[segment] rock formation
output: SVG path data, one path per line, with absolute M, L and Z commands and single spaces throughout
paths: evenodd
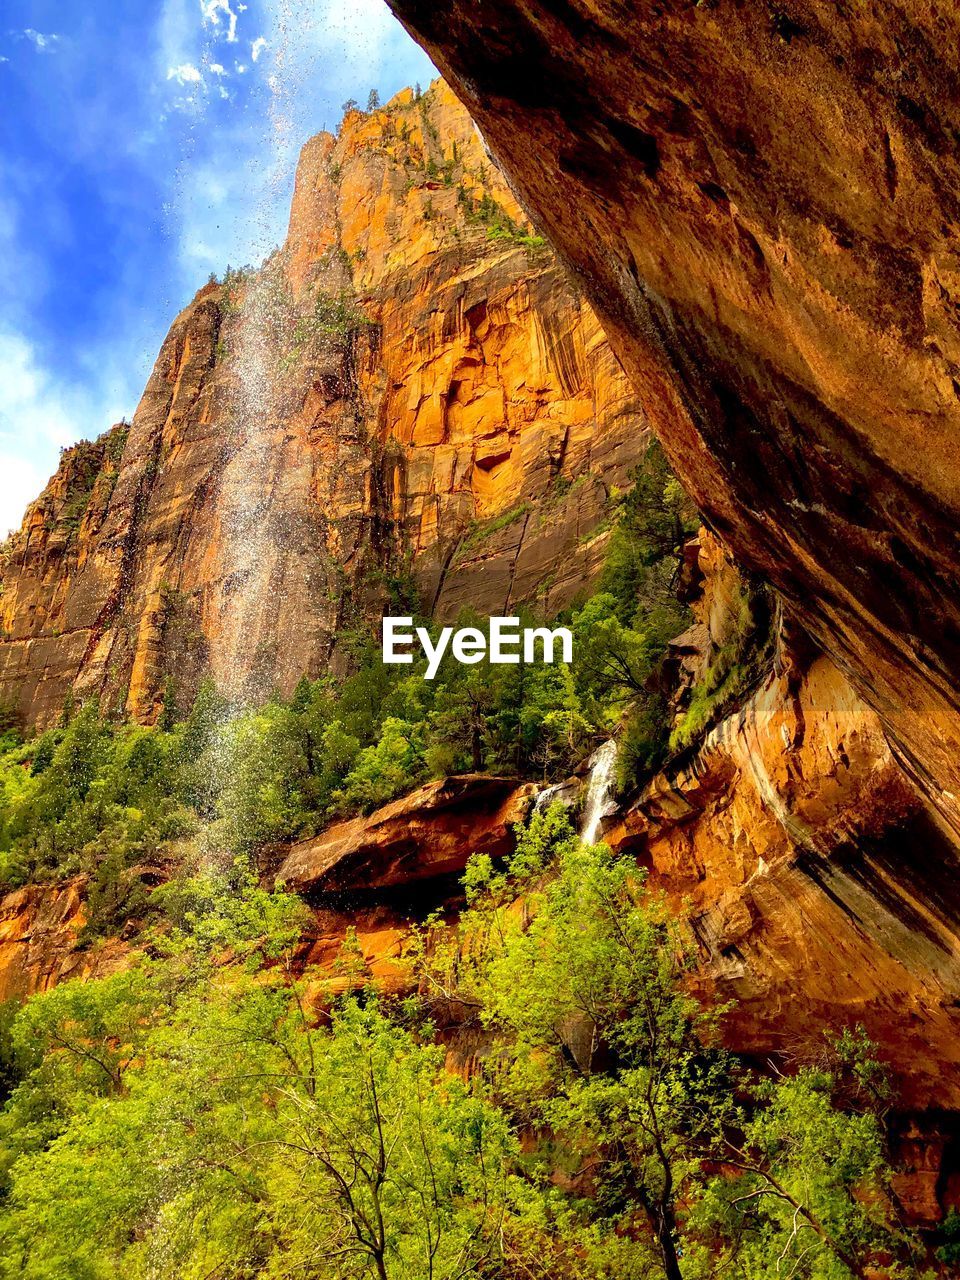
M 818 658 L 806 672 L 789 667 L 771 673 L 743 704 L 711 730 L 703 741 L 657 775 L 609 826 L 603 837 L 618 851 L 633 853 L 689 919 L 705 977 L 738 1006 L 727 1027 L 732 1043 L 759 1052 L 792 1054 L 815 1043 L 823 1026 L 863 1023 L 898 1073 L 901 1095 L 911 1106 L 960 1108 L 960 1019 L 956 1006 L 960 977 L 957 957 L 960 922 L 952 889 L 954 852 L 894 761 L 878 720 L 827 658 Z
M 81 877 L 59 883 L 29 885 L 0 896 L 0 1004 L 25 998 L 67 979 L 105 976 L 123 963 L 128 951 L 122 942 L 112 939 L 93 949 L 83 949 L 77 942 L 85 920 L 84 899 L 85 883 Z
M 698 962 L 695 985 L 734 1005 L 723 1026 L 728 1043 L 738 1050 L 789 1061 L 816 1053 L 826 1028 L 863 1025 L 896 1078 L 899 1114 L 892 1118 L 891 1136 L 899 1171 L 895 1185 L 906 1211 L 921 1223 L 935 1221 L 956 1198 L 957 1113 L 960 1109 L 960 968 L 960 913 L 956 902 L 956 848 L 894 758 L 879 720 L 828 657 L 796 652 L 782 637 L 773 663 L 736 703 L 607 822 L 603 838 L 617 851 L 635 857 L 687 921 Z M 735 571 L 714 539 L 702 533 L 698 550 L 703 589 L 683 655 L 696 677 L 730 634 L 738 596 Z
M 258 272 L 240 271 L 202 289 L 172 325 L 132 424 L 65 453 L 61 468 L 4 550 L 0 698 L 26 724 L 48 725 L 71 693 L 152 721 L 164 700 L 186 707 L 204 674 L 237 698 L 264 696 L 337 663 L 337 639 L 383 613 L 391 596 L 415 587 L 426 610 L 447 619 L 464 607 L 502 614 L 524 601 L 554 611 L 588 583 L 602 560 L 602 528 L 612 488 L 623 488 L 647 437 L 639 402 L 590 311 L 527 224 L 459 103 L 441 82 L 418 98 L 409 90 L 375 113 L 350 112 L 337 137 L 321 134 L 303 147 L 286 244 Z
M 461 873 L 474 853 L 500 858 L 515 848 L 514 827 L 525 819 L 535 787 L 513 779 L 476 775 L 460 775 L 430 783 L 366 816 L 334 824 L 317 837 L 294 844 L 277 873 L 277 880 L 296 891 L 306 893 L 357 893 L 400 888 L 429 879 Z
M 712 524 L 742 562 L 765 575 L 880 716 L 895 752 L 944 820 L 960 831 L 960 586 L 957 575 L 960 294 L 956 233 L 960 209 L 958 17 L 951 7 L 901 0 L 859 4 L 804 0 L 570 4 L 563 0 L 389 0 L 467 105 L 522 202 L 586 290 L 674 464 Z

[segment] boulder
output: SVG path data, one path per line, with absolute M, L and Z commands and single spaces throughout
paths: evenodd
M 366 816 L 334 824 L 319 835 L 294 845 L 277 873 L 277 881 L 298 892 L 321 893 L 390 889 L 462 871 L 471 855 L 479 853 L 498 858 L 510 853 L 515 846 L 514 826 L 525 818 L 536 787 L 512 779 L 473 775 L 457 775 L 429 783 Z

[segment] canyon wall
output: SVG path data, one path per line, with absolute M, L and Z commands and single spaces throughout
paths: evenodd
M 693 986 L 713 999 L 731 1003 L 722 1031 L 731 1048 L 787 1064 L 814 1059 L 839 1028 L 863 1026 L 891 1071 L 897 1100 L 889 1122 L 897 1192 L 908 1215 L 929 1225 L 960 1198 L 960 912 L 957 853 L 949 830 L 900 766 L 880 720 L 834 663 L 775 617 L 772 662 L 760 664 L 740 695 L 721 706 L 706 729 L 603 823 L 602 837 L 615 851 L 635 859 L 685 922 L 696 963 Z M 699 562 L 699 598 L 694 602 L 695 624 L 673 644 L 685 673 L 697 681 L 734 632 L 742 589 L 736 568 L 705 529 L 687 551 Z
M 611 491 L 623 487 L 647 440 L 644 414 L 595 317 L 523 217 L 461 105 L 440 82 L 420 97 L 408 90 L 377 112 L 349 112 L 337 137 L 322 133 L 303 147 L 286 243 L 257 271 L 235 271 L 203 288 L 170 329 L 132 423 L 65 452 L 60 469 L 3 550 L 0 693 L 6 712 L 28 725 L 49 725 L 70 695 L 153 721 L 164 703 L 186 708 L 205 674 L 236 699 L 259 699 L 337 665 L 343 639 L 370 631 L 381 613 L 406 610 L 414 593 L 425 610 L 445 620 L 465 608 L 504 614 L 523 602 L 552 613 L 590 583 L 601 563 Z
M 675 466 L 713 526 L 743 563 L 765 575 L 881 718 L 896 753 L 945 823 L 960 831 L 960 590 L 957 549 L 960 484 L 956 445 L 960 423 L 960 283 L 956 245 L 960 203 L 960 18 L 954 5 L 912 0 L 836 3 L 832 0 L 685 0 L 573 3 L 568 0 L 389 0 L 467 105 L 521 200 L 586 290 Z
M 795 653 L 781 637 L 772 666 L 690 747 L 680 752 L 604 825 L 603 838 L 617 851 L 634 855 L 689 923 L 700 961 L 699 980 L 737 1004 L 727 1026 L 732 1043 L 758 1053 L 803 1054 L 816 1045 L 824 1028 L 861 1023 L 881 1046 L 898 1076 L 901 1100 L 913 1107 L 960 1109 L 960 912 L 954 887 L 958 870 L 954 848 L 892 754 L 880 721 L 828 657 Z M 694 606 L 707 654 L 728 629 L 733 569 L 714 540 L 702 533 L 703 594 Z

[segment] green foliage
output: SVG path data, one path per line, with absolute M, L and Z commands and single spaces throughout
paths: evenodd
M 684 715 L 670 736 L 670 746 L 674 749 L 688 745 L 697 738 L 723 708 L 745 688 L 749 673 L 747 661 L 756 628 L 749 592 L 745 587 L 741 592 L 733 629 L 727 641 L 717 652 L 701 678 L 692 690 Z
M 27 880 L 95 871 L 108 861 L 118 876 L 124 868 L 156 856 L 163 845 L 191 830 L 193 819 L 177 795 L 176 758 L 179 738 L 138 726 L 111 727 L 102 722 L 92 706 L 82 709 L 64 729 L 49 731 L 36 741 L 0 756 L 0 874 L 8 884 L 21 884 Z
M 620 735 L 616 766 L 617 787 L 623 793 L 639 781 L 653 775 L 663 763 L 668 743 L 666 730 L 669 714 L 667 702 L 663 694 L 655 691 L 647 694 L 632 708 L 625 721 Z
M 945 1264 L 960 1264 L 960 1213 L 955 1209 L 951 1209 L 944 1220 L 939 1233 L 945 1242 L 937 1250 L 936 1257 Z
M 0 1276 L 27 1280 L 314 1276 L 319 1280 L 447 1280 L 523 1276 L 544 1280 L 702 1280 L 720 1274 L 769 1279 L 842 1280 L 866 1275 L 873 1258 L 911 1265 L 912 1242 L 890 1229 L 879 1112 L 890 1100 L 883 1072 L 862 1032 L 848 1032 L 817 1062 L 788 1077 L 749 1070 L 716 1044 L 720 1009 L 703 1008 L 684 988 L 688 954 L 665 901 L 647 892 L 634 864 L 579 845 L 559 804 L 534 816 L 509 860 L 473 859 L 464 878 L 468 905 L 454 928 L 430 920 L 410 944 L 422 996 L 389 1004 L 362 989 L 336 999 L 344 977 L 355 989 L 368 975 L 354 935 L 344 941 L 338 975 L 297 978 L 291 965 L 307 916 L 297 897 L 264 889 L 243 857 L 166 886 L 148 958 L 106 979 L 62 985 L 0 1018 L 0 1055 L 8 1097 L 0 1115 Z M 447 1072 L 435 1022 L 474 1023 L 487 1045 L 468 1083 Z M 319 715 L 320 692 L 304 681 L 290 710 Z
M 223 784 L 219 798 L 219 811 L 224 820 L 227 844 L 231 849 L 242 850 L 300 834 L 309 802 L 308 771 L 305 740 L 293 710 L 271 702 L 260 710 L 235 719 L 224 726 L 218 738 L 217 747 L 223 770 Z
M 13 1039 L 13 1026 L 20 1007 L 16 1000 L 8 1000 L 0 1005 L 0 1105 L 5 1104 L 13 1089 L 22 1077 L 22 1054 Z
M 489 192 L 485 191 L 479 199 L 474 199 L 463 185 L 459 185 L 457 197 L 458 204 L 468 222 L 486 226 L 488 240 L 505 240 L 533 249 L 545 248 L 544 238 L 534 234 L 529 226 L 518 224 Z
M 884 1075 L 863 1032 L 845 1032 L 819 1063 L 787 1076 L 756 1073 L 718 1046 L 717 1030 L 725 1010 L 704 1008 L 684 988 L 687 955 L 679 929 L 662 899 L 646 892 L 635 865 L 614 859 L 604 847 L 585 849 L 572 835 L 560 806 L 534 816 L 507 868 L 497 872 L 488 858 L 474 859 L 465 879 L 469 905 L 453 931 L 435 920 L 420 934 L 415 949 L 422 991 L 436 1020 L 473 1017 L 496 1039 L 484 1069 L 491 1096 L 529 1136 L 525 1168 L 533 1185 L 565 1184 L 568 1214 L 598 1232 L 580 1239 L 588 1263 L 599 1239 L 624 1241 L 623 1271 L 697 1280 L 724 1274 L 770 1280 L 787 1275 L 819 1280 L 865 1276 L 869 1259 L 894 1258 L 909 1268 L 914 1243 L 894 1229 L 883 1151 L 882 1111 L 889 1097 Z
M 315 1276 L 341 1280 L 361 1276 L 453 1277 L 482 1270 L 502 1249 L 498 1228 L 507 1204 L 516 1145 L 504 1116 L 460 1082 L 444 1075 L 442 1050 L 412 1033 L 372 1002 L 343 1001 L 322 1028 L 308 1016 L 301 986 L 286 979 L 284 968 L 198 966 L 194 961 L 214 948 L 235 951 L 252 932 L 283 933 L 282 895 L 264 895 L 244 879 L 232 885 L 199 885 L 183 917 L 191 924 L 168 958 L 97 983 L 69 984 L 33 1001 L 15 1018 L 14 1035 L 31 1059 L 0 1120 L 3 1192 L 0 1202 L 0 1275 L 38 1280 L 77 1277 Z
M 334 295 L 318 289 L 312 314 L 299 318 L 294 333 L 294 343 L 303 342 L 312 337 L 337 335 L 344 336 L 357 329 L 365 327 L 371 323 L 348 292 L 344 290 Z
M 188 959 L 194 971 L 200 971 L 224 954 L 253 961 L 254 970 L 261 961 L 276 961 L 289 953 L 299 939 L 308 917 L 302 900 L 279 889 L 274 893 L 262 888 L 248 860 L 238 856 L 222 869 L 205 869 L 195 876 L 172 881 L 157 890 L 157 898 L 163 909 L 163 925 L 154 931 L 151 941 L 156 953 Z
M 411 782 L 420 774 L 423 761 L 423 741 L 421 728 L 397 717 L 386 717 L 380 729 L 379 740 L 359 753 L 344 781 L 342 789 L 333 794 L 333 803 L 340 810 L 367 813 L 409 790 Z
M 254 269 L 249 266 L 234 268 L 228 265 L 225 271 L 219 301 L 221 312 L 226 316 L 233 316 L 240 312 L 248 283 L 255 274 Z M 217 344 L 217 359 L 223 359 L 229 352 L 229 347 L 222 335 Z
M 643 460 L 633 471 L 631 489 L 615 499 L 616 510 L 614 530 L 602 580 L 602 588 L 615 596 L 621 618 L 625 621 L 632 617 L 639 603 L 652 596 L 657 604 L 669 597 L 679 568 L 683 545 L 696 531 L 699 521 L 695 508 L 674 477 L 661 446 L 655 439 L 649 446 Z
M 691 1216 L 691 1233 L 708 1247 L 714 1267 L 719 1257 L 747 1280 L 775 1280 L 787 1262 L 798 1275 L 837 1280 L 858 1273 L 858 1259 L 886 1253 L 895 1243 L 887 1221 L 890 1207 L 883 1194 L 887 1177 L 882 1130 L 874 1113 L 843 1109 L 836 1104 L 837 1074 L 818 1067 L 802 1068 L 795 1077 L 761 1081 L 754 1086 L 752 1114 L 745 1113 L 737 1122 L 742 1137 L 727 1137 L 725 1144 L 739 1176 L 712 1179 Z
M 66 533 L 69 538 L 75 537 L 89 505 L 109 447 L 102 436 L 100 441 L 94 442 L 82 441 L 61 453 L 62 457 L 69 456 L 69 479 L 63 503 L 57 515 L 57 527 Z
M 106 435 L 105 459 L 114 465 L 119 465 L 129 436 L 130 426 L 125 419 Z

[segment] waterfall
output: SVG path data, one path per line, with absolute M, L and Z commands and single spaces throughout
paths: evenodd
M 565 791 L 567 785 L 565 782 L 548 786 L 539 791 L 534 799 L 533 812 L 536 813 L 543 812 L 548 808 L 555 798 Z
M 615 807 L 611 797 L 617 752 L 617 745 L 615 739 L 610 739 L 599 747 L 590 758 L 586 795 L 580 832 L 580 838 L 586 846 L 595 844 L 599 835 L 601 822 Z

